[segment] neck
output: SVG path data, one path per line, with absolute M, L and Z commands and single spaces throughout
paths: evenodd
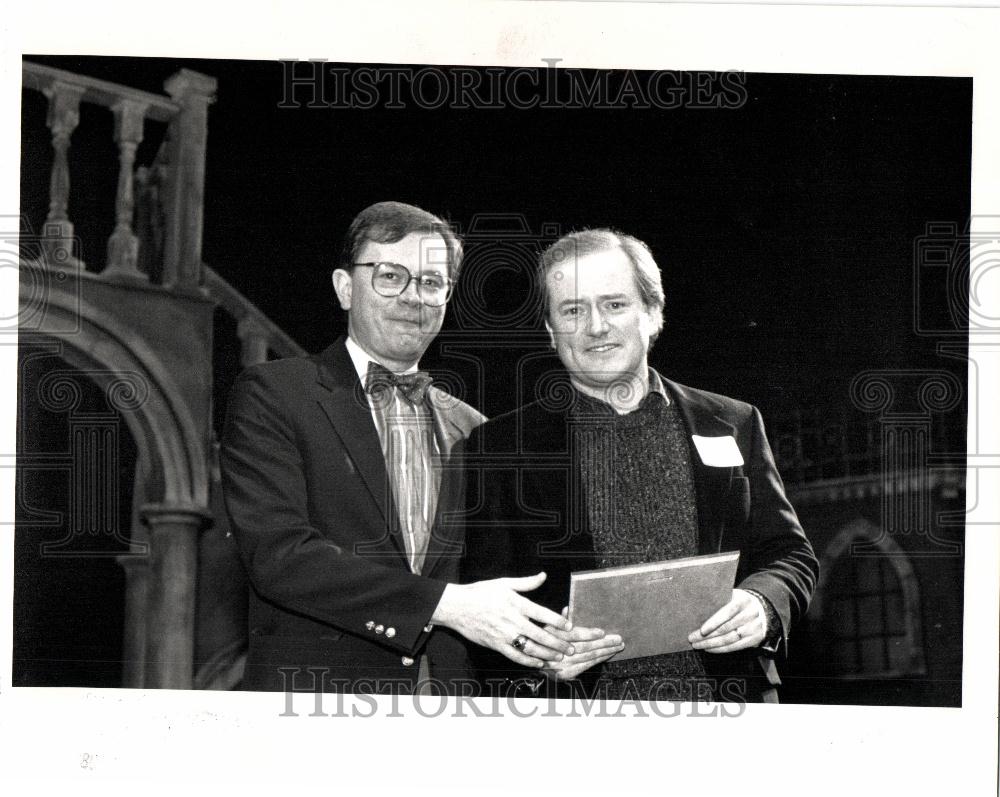
M 402 373 L 414 368 L 418 365 L 419 360 L 409 361 L 402 361 L 390 359 L 383 356 L 377 355 L 365 347 L 358 343 L 357 338 L 349 334 L 349 338 L 364 354 L 368 359 L 377 363 L 394 373 Z
M 598 386 L 585 384 L 577 380 L 571 373 L 570 380 L 574 387 L 582 393 L 599 400 L 609 405 L 619 414 L 628 414 L 637 408 L 646 396 L 649 390 L 648 370 L 644 369 L 641 374 L 631 374 L 623 375 L 612 382 Z

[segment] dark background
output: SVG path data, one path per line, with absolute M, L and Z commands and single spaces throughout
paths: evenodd
M 155 92 L 181 67 L 218 78 L 217 100 L 209 113 L 203 259 L 309 351 L 319 351 L 347 327 L 329 283 L 342 236 L 354 214 L 371 203 L 389 198 L 416 204 L 454 221 L 467 238 L 467 262 L 443 332 L 424 359 L 464 398 L 493 416 L 531 398 L 539 374 L 558 363 L 550 355 L 519 370 L 528 354 L 546 349 L 535 306 L 527 297 L 535 253 L 550 231 L 613 225 L 647 242 L 662 269 L 667 320 L 650 362 L 672 379 L 756 403 L 772 431 L 795 409 L 851 408 L 849 387 L 856 374 L 871 369 L 949 369 L 966 384 L 965 363 L 935 354 L 940 340 L 965 341 L 962 314 L 952 318 L 946 283 L 920 267 L 918 241 L 930 223 L 951 222 L 961 231 L 969 215 L 972 80 L 959 78 L 746 74 L 747 102 L 737 109 L 404 109 L 283 108 L 283 67 L 275 62 L 28 56 L 29 60 Z M 100 269 L 113 224 L 118 161 L 110 111 L 85 104 L 70 152 L 70 210 L 88 267 Z M 58 639 L 83 621 L 91 624 L 98 654 L 113 662 L 120 647 L 120 615 L 79 606 L 73 597 L 85 592 L 101 606 L 100 574 L 91 568 L 86 576 L 52 563 L 52 573 L 18 571 L 19 585 L 38 582 L 30 600 L 15 601 L 15 626 L 32 639 Z M 21 216 L 37 229 L 47 213 L 51 147 L 42 95 L 26 90 L 22 110 Z M 235 327 L 219 314 L 216 346 L 217 424 L 239 365 Z M 164 126 L 148 122 L 136 163 L 150 164 L 164 136 Z M 120 603 L 121 575 L 113 559 L 105 559 L 105 593 Z M 964 440 L 964 402 L 951 420 L 959 446 Z M 917 318 L 948 333 L 917 334 Z M 524 225 L 525 235 L 504 235 L 504 223 Z M 112 686 L 117 673 L 111 668 L 97 679 Z M 39 540 L 20 535 L 19 551 Z
M 661 266 L 667 298 L 666 324 L 651 361 L 672 378 L 757 403 L 764 410 L 847 401 L 849 380 L 861 370 L 879 367 L 957 367 L 933 353 L 937 340 L 915 334 L 914 245 L 931 221 L 964 224 L 969 215 L 972 83 L 969 79 L 760 74 L 745 75 L 747 102 L 738 109 L 387 109 L 307 108 L 308 92 L 298 94 L 302 108 L 282 108 L 283 66 L 276 62 L 26 56 L 31 60 L 163 94 L 163 80 L 183 66 L 214 76 L 220 85 L 209 118 L 203 258 L 311 352 L 321 350 L 346 326 L 328 281 L 342 236 L 353 215 L 372 202 L 390 198 L 413 203 L 453 220 L 467 234 L 477 214 L 517 214 L 537 241 L 545 224 L 567 230 L 588 226 L 616 226 L 648 243 Z M 117 158 L 108 111 L 84 105 L 93 118 L 81 121 L 70 151 L 73 186 L 69 210 L 92 263 L 101 262 L 112 224 Z M 502 269 L 494 252 L 477 260 L 473 244 L 445 331 L 459 330 L 463 302 L 515 311 L 527 286 L 528 256 Z M 44 218 L 51 158 L 41 95 L 24 92 L 22 212 L 34 221 Z M 468 396 L 492 415 L 517 403 L 501 381 L 487 381 L 487 396 Z M 151 161 L 164 131 L 149 122 L 137 162 Z M 922 307 L 944 306 L 943 288 L 923 285 Z

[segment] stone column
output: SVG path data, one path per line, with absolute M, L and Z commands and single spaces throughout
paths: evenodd
M 202 507 L 162 504 L 151 504 L 143 507 L 142 516 L 149 528 L 149 566 L 147 600 L 147 624 L 144 687 L 149 688 L 191 689 L 193 681 L 194 645 L 198 534 L 212 520 L 209 512 Z
M 134 200 L 134 161 L 137 148 L 143 137 L 144 115 L 147 107 L 145 103 L 122 99 L 112 107 L 115 119 L 115 140 L 119 147 L 119 158 L 120 164 L 116 200 L 116 226 L 108 242 L 108 253 L 107 264 L 104 274 L 142 278 L 147 277 L 137 269 L 138 253 L 138 239 L 133 230 Z
M 166 218 L 163 281 L 165 285 L 186 288 L 195 288 L 201 283 L 201 257 L 208 106 L 214 99 L 217 81 L 213 78 L 184 68 L 164 83 L 166 90 L 181 109 L 170 123 L 170 146 L 168 159 L 170 175 L 163 205 Z
M 48 99 L 48 111 L 47 124 L 52 133 L 53 161 L 50 179 L 50 205 L 43 231 L 42 244 L 47 266 L 81 267 L 83 263 L 74 256 L 74 228 L 68 217 L 68 206 L 70 187 L 70 172 L 68 162 L 68 152 L 71 136 L 79 121 L 79 105 L 85 87 L 59 81 L 55 81 L 43 91 Z
M 122 688 L 143 688 L 145 684 L 145 652 L 147 632 L 146 625 L 146 601 L 149 577 L 148 558 L 133 554 L 123 554 L 116 557 L 116 561 L 122 568 L 125 574 L 125 612 L 123 636 L 123 659 Z
M 241 364 L 244 368 L 267 361 L 269 346 L 269 335 L 267 331 L 257 318 L 250 314 L 246 314 L 237 324 L 237 335 L 241 342 Z

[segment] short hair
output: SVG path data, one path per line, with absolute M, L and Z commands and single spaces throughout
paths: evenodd
M 418 207 L 400 202 L 386 201 L 373 204 L 360 212 L 350 224 L 342 245 L 338 267 L 349 270 L 366 243 L 396 243 L 411 234 L 439 235 L 444 239 L 448 252 L 449 277 L 457 282 L 463 255 L 462 244 L 455 231 L 449 223 Z
M 648 310 L 652 311 L 655 327 L 650 337 L 650 350 L 662 330 L 665 299 L 660 271 L 648 246 L 637 238 L 610 228 L 596 228 L 574 231 L 562 237 L 542 252 L 536 275 L 538 288 L 542 297 L 545 317 L 549 317 L 550 309 L 546 280 L 548 274 L 553 266 L 573 261 L 588 255 L 617 249 L 623 251 L 630 261 L 640 297 Z

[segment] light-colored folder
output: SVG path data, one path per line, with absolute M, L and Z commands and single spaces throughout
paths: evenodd
M 687 636 L 731 599 L 739 556 L 737 551 L 571 573 L 569 616 L 574 625 L 600 628 L 609 634 L 620 634 L 626 649 L 612 658 L 619 660 L 671 653 L 692 648 Z

